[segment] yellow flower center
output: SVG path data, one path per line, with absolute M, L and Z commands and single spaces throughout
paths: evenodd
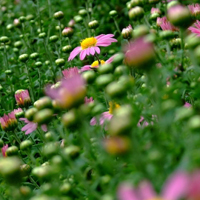
M 95 61 L 91 64 L 91 68 L 97 68 L 99 65 L 99 61 L 95 60 L 97 61 Z M 105 61 L 104 60 L 100 60 L 101 64 L 101 65 L 105 63 Z
M 120 108 L 120 105 L 116 103 L 110 102 L 109 103 L 109 107 L 110 105 L 109 109 L 109 113 L 112 114 L 114 113 L 112 112 L 116 109 Z
M 88 38 L 87 38 L 81 41 L 83 42 L 79 43 L 81 44 L 82 49 L 86 49 L 90 47 L 96 46 L 97 40 L 96 38 L 92 37 Z

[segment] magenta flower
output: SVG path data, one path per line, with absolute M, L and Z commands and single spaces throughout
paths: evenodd
M 87 104 L 91 102 L 94 102 L 93 97 L 87 98 L 89 97 L 85 97 L 84 101 L 86 105 Z
M 18 106 L 22 107 L 26 107 L 31 104 L 31 101 L 28 90 L 24 90 L 20 89 L 22 90 L 17 90 L 15 93 L 15 98 Z
M 197 4 L 188 5 L 188 7 L 190 11 L 193 16 L 196 16 L 200 14 L 200 4 L 195 3 Z
M 99 46 L 107 46 L 111 45 L 112 42 L 117 42 L 117 40 L 113 38 L 111 38 L 115 36 L 112 34 L 101 34 L 101 35 L 94 37 L 87 38 L 81 41 L 81 46 L 76 47 L 70 54 L 68 61 L 73 60 L 80 52 L 80 59 L 83 61 L 87 54 L 88 55 L 94 55 L 95 53 L 100 54 L 100 50 Z
M 20 108 L 17 109 L 14 109 L 13 111 L 15 115 L 18 113 L 20 113 L 24 111 Z
M 66 79 L 74 76 L 75 75 L 79 74 L 79 69 L 76 67 L 72 67 L 74 68 L 69 68 L 62 71 L 63 74 Z
M 1 148 L 1 149 L 3 157 L 7 157 L 6 152 L 6 151 L 8 148 L 8 144 L 7 144 L 5 145 Z
M 152 6 L 151 10 L 151 14 L 152 14 L 156 13 L 161 14 L 161 12 L 159 8 L 153 8 Z
M 23 127 L 22 127 L 21 131 L 26 131 L 25 134 L 26 135 L 30 134 L 31 133 L 37 129 L 38 128 L 38 124 L 33 122 L 30 122 L 28 119 L 24 118 L 19 118 L 19 120 L 23 121 L 27 124 Z M 41 125 L 41 129 L 45 132 L 47 131 L 47 127 L 44 123 L 44 125 Z
M 187 194 L 186 193 L 188 189 L 189 183 L 189 178 L 187 174 L 183 172 L 179 171 L 178 171 L 169 178 L 165 184 L 161 193 L 160 197 L 161 199 L 170 200 L 177 200 L 183 197 Z M 127 188 L 127 185 L 123 184 L 120 185 L 118 191 L 118 199 L 121 200 L 141 200 L 156 199 L 158 198 L 156 193 L 153 188 L 150 182 L 146 181 L 143 181 L 139 186 L 137 190 L 134 189 L 129 186 Z
M 177 31 L 180 29 L 174 26 L 168 21 L 166 17 L 161 17 L 163 18 L 158 17 L 157 20 L 157 26 L 160 26 L 162 30 L 166 30 Z
M 188 108 L 192 106 L 190 103 L 186 102 L 185 101 L 184 107 Z
M 95 69 L 99 67 L 99 61 L 95 60 L 97 61 L 95 61 L 90 65 L 86 65 L 81 68 L 81 72 L 90 70 Z M 113 60 L 116 55 L 114 55 L 107 60 L 108 61 L 100 60 L 102 66 L 104 63 L 112 63 Z
M 0 118 L 0 120 L 1 128 L 5 131 L 9 131 L 14 129 L 17 125 L 17 119 L 16 119 L 14 111 L 10 112 L 12 113 L 8 113 L 8 115 L 4 114 L 4 116 Z
M 54 100 L 55 100 L 56 106 L 57 104 L 59 108 L 65 109 L 70 108 L 76 105 L 76 104 L 84 101 L 84 99 L 86 91 L 85 82 L 81 75 L 79 74 L 78 74 L 66 79 L 62 79 L 58 87 L 47 86 L 45 90 L 45 93 Z
M 194 26 L 196 27 L 192 27 L 192 26 L 188 28 L 191 32 L 196 34 L 196 35 L 200 37 L 200 21 L 198 20 L 197 19 L 195 24 L 194 22 Z

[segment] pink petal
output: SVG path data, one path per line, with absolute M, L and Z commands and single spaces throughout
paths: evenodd
M 143 181 L 139 186 L 139 194 L 141 198 L 141 200 L 153 199 L 153 198 L 157 196 L 154 190 L 153 189 L 151 184 L 149 184 L 151 183 L 147 181 Z
M 116 55 L 114 55 L 108 59 L 105 63 L 111 63 Z
M 96 118 L 94 117 L 93 117 L 90 122 L 90 125 L 93 126 L 97 124 Z
M 82 50 L 80 54 L 80 60 L 84 60 L 84 59 L 86 55 L 87 50 Z
M 48 130 L 46 125 L 44 123 L 42 126 L 41 124 L 41 128 L 44 132 L 48 132 L 46 131 Z
M 99 47 L 94 47 L 94 50 L 99 54 L 100 54 L 100 50 Z
M 81 68 L 81 72 L 91 70 L 90 65 L 86 65 Z
M 95 54 L 95 50 L 94 47 L 90 47 L 92 48 L 89 48 L 91 54 L 94 55 Z
M 162 194 L 162 198 L 168 200 L 177 200 L 183 197 L 184 195 L 187 191 L 189 185 L 189 179 L 188 175 L 184 172 L 179 171 L 177 172 L 171 176 L 165 185 Z
M 70 54 L 70 57 L 69 55 L 68 61 L 73 60 L 81 51 L 81 47 L 79 46 L 75 48 Z

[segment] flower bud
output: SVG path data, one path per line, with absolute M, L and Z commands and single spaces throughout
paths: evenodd
M 30 14 L 26 16 L 26 20 L 29 21 L 34 19 L 34 16 L 31 14 Z
M 19 19 L 20 22 L 22 23 L 26 21 L 26 18 L 23 16 L 22 15 Z
M 14 19 L 14 22 L 13 23 L 15 27 L 20 27 L 21 25 L 20 21 L 18 20 L 20 19 Z
M 31 190 L 30 187 L 26 186 L 21 186 L 19 190 L 20 190 L 20 193 L 21 195 L 26 197 L 30 195 L 31 194 Z
M 65 30 L 62 31 L 62 35 L 65 37 L 69 37 L 72 36 L 74 31 L 73 30 L 71 27 L 67 27 L 63 29 Z
M 68 193 L 71 189 L 71 185 L 68 183 L 63 183 L 65 184 L 61 185 L 60 190 L 61 194 L 65 195 L 68 194 Z
M 59 39 L 57 35 L 54 35 L 49 38 L 50 42 L 55 42 Z
M 121 66 L 118 66 L 115 68 L 114 75 L 119 76 L 123 75 L 127 75 L 129 72 L 128 68 L 126 67 L 128 66 L 123 65 L 119 65 Z
M 104 87 L 113 81 L 113 75 L 111 74 L 104 74 L 106 75 L 101 75 L 97 77 L 95 82 L 97 86 L 101 88 L 102 87 Z
M 64 155 L 73 159 L 78 157 L 80 153 L 80 148 L 77 146 L 72 145 L 70 146 L 69 146 L 65 148 L 64 149 L 63 151 Z
M 27 176 L 31 173 L 31 169 L 30 165 L 26 164 L 22 164 L 24 165 L 21 165 L 20 170 L 21 168 L 21 173 L 23 177 Z
M 51 108 L 52 106 L 52 101 L 49 97 L 45 96 L 46 97 L 43 97 L 38 100 L 34 103 L 34 106 L 39 110 L 41 110 L 45 108 Z
M 136 20 L 141 19 L 144 15 L 144 9 L 141 7 L 137 6 L 133 8 L 129 11 L 128 15 L 129 13 L 129 18 L 132 20 Z
M 82 76 L 84 80 L 88 83 L 93 83 L 96 77 L 96 73 L 92 70 L 88 70 L 90 71 L 86 71 L 82 73 Z
M 23 45 L 24 44 L 20 41 L 18 41 L 14 43 L 14 47 L 19 48 L 21 48 Z
M 84 9 L 80 9 L 82 10 L 79 10 L 78 14 L 83 17 L 85 17 L 87 15 L 87 11 Z
M 8 147 L 6 151 L 6 155 L 9 156 L 13 156 L 18 155 L 18 147 L 16 146 L 10 146 L 12 147 Z
M 58 154 L 59 147 L 59 143 L 55 142 L 50 142 L 46 143 L 42 150 L 42 154 L 46 157 L 49 158 L 53 157 L 53 156 Z
M 43 32 L 39 34 L 38 37 L 41 38 L 45 38 L 46 36 L 46 34 L 47 33 Z
M 19 60 L 22 62 L 26 62 L 27 61 L 29 57 L 28 54 L 23 54 L 19 56 Z
M 4 36 L 0 37 L 0 42 L 3 43 L 8 43 L 9 42 L 9 38 L 7 36 Z
M 172 23 L 174 26 L 186 28 L 191 25 L 192 21 L 191 15 L 189 9 L 187 7 L 180 5 L 175 5 L 177 6 L 170 7 L 167 12 L 167 17 L 171 24 Z
M 73 126 L 77 124 L 77 120 L 78 116 L 77 117 L 77 113 L 74 109 L 72 110 L 71 110 L 66 113 L 62 116 L 62 122 L 65 127 L 69 127 Z
M 123 31 L 121 33 L 124 39 L 129 39 L 133 36 L 132 35 L 133 30 L 131 25 L 129 25 L 129 26 L 121 30 Z
M 15 93 L 15 99 L 17 103 L 18 106 L 21 107 L 27 107 L 31 104 L 31 100 L 28 90 L 27 90 L 19 89 L 21 90 L 17 90 Z
M 31 54 L 30 57 L 31 59 L 36 60 L 39 56 L 40 55 L 36 52 L 35 52 Z
M 115 10 L 113 10 L 109 12 L 109 15 L 112 17 L 116 17 L 117 15 L 117 11 Z
M 133 32 L 134 38 L 138 38 L 146 35 L 149 33 L 149 28 L 145 25 L 139 25 L 138 28 L 137 26 Z
M 6 27 L 7 30 L 12 30 L 14 26 L 13 24 L 8 24 Z
M 6 70 L 5 73 L 6 74 L 10 75 L 11 74 L 14 72 L 11 70 Z
M 38 110 L 35 108 L 32 108 L 28 109 L 25 113 L 25 117 L 30 121 L 32 121 L 34 117 L 34 116 L 37 112 Z
M 172 7 L 178 5 L 180 5 L 179 1 L 175 0 L 173 0 L 168 3 L 167 4 L 167 10 Z
M 75 23 L 76 22 L 72 19 L 71 19 L 68 24 L 69 27 L 74 27 Z
M 39 124 L 44 124 L 48 123 L 51 119 L 53 115 L 53 111 L 50 109 L 46 108 L 46 109 L 41 110 L 37 112 L 34 116 L 34 117 L 33 121 Z
M 60 58 L 56 60 L 55 63 L 56 65 L 60 67 L 65 65 L 65 60 L 62 58 Z
M 54 141 L 54 137 L 52 131 L 51 133 L 50 131 L 45 134 L 45 139 L 48 141 Z
M 188 128 L 192 130 L 199 129 L 200 127 L 200 115 L 196 115 L 192 117 L 191 117 L 188 122 L 187 125 Z
M 32 141 L 29 140 L 25 140 L 21 142 L 20 145 L 20 150 L 25 151 L 29 150 L 32 146 L 33 145 Z
M 169 30 L 165 30 L 160 32 L 159 33 L 159 37 L 162 39 L 167 39 L 167 40 L 171 38 L 174 38 L 175 35 L 173 31 Z
M 111 98 L 115 98 L 120 97 L 126 93 L 126 89 L 123 85 L 118 83 L 119 82 L 111 82 L 106 88 L 106 92 Z
M 74 21 L 77 23 L 79 23 L 83 21 L 83 18 L 79 15 L 75 16 L 74 17 Z
M 42 62 L 39 61 L 35 63 L 35 66 L 39 68 L 40 67 L 43 65 Z
M 54 13 L 54 17 L 56 20 L 60 20 L 64 17 L 64 13 L 61 11 L 57 11 L 59 12 Z
M 92 20 L 94 21 L 90 21 L 88 24 L 88 27 L 91 29 L 96 29 L 99 25 L 99 24 L 97 20 Z
M 62 51 L 67 53 L 70 52 L 71 52 L 72 48 L 72 46 L 71 45 L 67 45 L 63 47 L 62 50 Z
M 114 69 L 112 64 L 110 63 L 106 63 L 104 64 L 100 67 L 98 67 L 97 71 L 101 74 L 105 74 L 112 73 Z
M 200 45 L 200 42 L 199 37 L 195 36 L 197 35 L 191 34 L 190 35 L 186 37 L 185 41 L 187 48 L 193 49 L 199 45 Z

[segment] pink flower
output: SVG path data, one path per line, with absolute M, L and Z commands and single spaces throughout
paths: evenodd
M 37 129 L 38 128 L 38 124 L 37 123 L 31 122 L 27 119 L 25 118 L 19 118 L 19 120 L 23 121 L 27 124 L 23 127 L 22 127 L 21 131 L 26 131 L 25 134 L 26 135 L 30 134 L 31 133 Z M 45 132 L 47 131 L 47 127 L 44 123 L 44 125 L 41 125 L 42 130 Z
M 95 61 L 90 65 L 86 65 L 81 68 L 81 72 L 90 70 L 95 69 L 99 67 L 99 61 L 95 60 L 97 61 Z M 108 61 L 100 60 L 102 66 L 104 63 L 112 63 L 113 60 L 116 55 L 114 55 L 107 60 Z
M 196 35 L 200 37 L 200 21 L 198 20 L 197 19 L 195 24 L 194 22 L 194 26 L 196 27 L 192 27 L 192 26 L 188 28 L 191 32 L 196 34 L 198 34 Z
M 156 13 L 161 14 L 161 12 L 159 8 L 153 8 L 152 6 L 151 10 L 151 14 L 152 14 Z
M 168 21 L 166 17 L 161 17 L 163 18 L 158 17 L 157 20 L 157 26 L 160 26 L 162 30 L 166 30 L 177 31 L 180 29 L 174 26 Z
M 12 113 L 8 113 L 8 115 L 4 114 L 4 116 L 0 118 L 0 120 L 1 128 L 5 131 L 9 131 L 14 129 L 17 125 L 17 119 L 16 119 L 14 111 L 10 112 Z
M 111 45 L 112 42 L 118 42 L 116 41 L 118 40 L 111 38 L 115 36 L 112 34 L 101 34 L 101 35 L 94 37 L 87 38 L 81 41 L 81 46 L 76 47 L 70 54 L 68 61 L 73 60 L 80 52 L 80 59 L 83 61 L 87 54 L 88 55 L 94 55 L 95 53 L 100 54 L 100 51 L 99 46 L 107 46 Z
M 122 29 L 122 33 L 121 33 L 124 39 L 130 39 L 132 37 L 132 33 L 133 29 L 131 25 L 129 23 L 129 27 L 128 25 L 127 27 Z
M 31 101 L 28 90 L 24 90 L 20 89 L 22 90 L 17 90 L 15 93 L 15 99 L 17 103 L 18 106 L 22 107 L 26 107 L 31 104 Z
M 192 106 L 190 103 L 186 102 L 185 101 L 184 107 L 188 108 Z
M 84 101 L 84 99 L 86 91 L 85 82 L 81 75 L 79 74 L 78 74 L 66 79 L 62 79 L 59 86 L 55 87 L 51 86 L 47 86 L 45 90 L 45 93 L 50 97 L 55 100 L 55 101 L 59 108 L 65 109 L 70 108 L 76 105 L 76 104 Z
M 191 4 L 193 5 L 188 5 L 188 7 L 190 11 L 193 16 L 196 16 L 200 14 L 200 4 Z
M 189 184 L 189 178 L 187 174 L 183 172 L 179 171 L 175 173 L 168 179 L 163 188 L 160 197 L 161 199 L 170 200 L 177 200 L 181 198 L 186 194 Z M 156 193 L 153 188 L 150 182 L 146 181 L 143 181 L 139 186 L 137 190 L 137 192 L 134 188 L 130 189 L 132 188 L 123 184 L 119 186 L 118 193 L 118 199 L 121 200 L 143 200 L 154 199 L 158 198 Z
M 79 74 L 79 69 L 76 67 L 72 67 L 74 68 L 69 68 L 62 71 L 63 74 L 66 79 L 78 74 Z
M 89 97 L 85 97 L 84 101 L 86 105 L 87 104 L 91 102 L 94 102 L 93 97 L 87 98 Z
M 16 109 L 13 110 L 13 111 L 15 115 L 18 113 L 19 113 L 24 111 L 20 108 Z
M 6 152 L 6 151 L 8 148 L 8 144 L 7 144 L 5 145 L 1 148 L 1 149 L 3 157 L 7 157 Z

